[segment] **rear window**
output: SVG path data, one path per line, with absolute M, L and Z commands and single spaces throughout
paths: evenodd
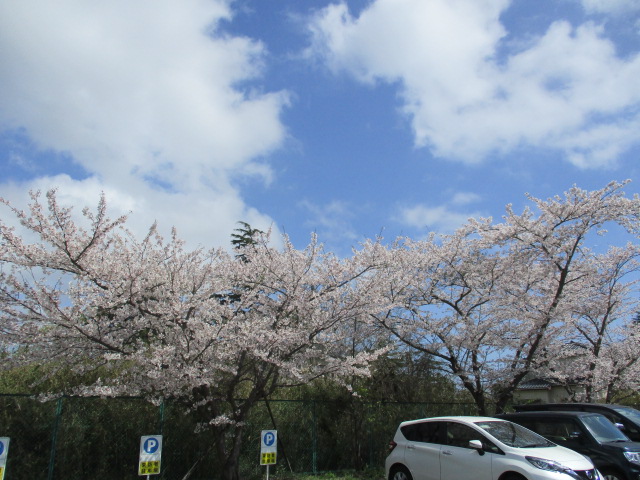
M 410 441 L 430 443 L 440 443 L 441 434 L 444 430 L 444 422 L 421 422 L 407 425 L 401 427 L 401 431 L 405 438 Z

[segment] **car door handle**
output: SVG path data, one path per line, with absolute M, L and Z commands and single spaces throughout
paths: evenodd
M 410 444 L 408 446 L 407 444 L 407 449 L 411 449 L 410 450 L 417 448 L 414 445 Z
M 454 453 L 452 452 L 447 450 L 443 450 L 442 453 L 444 455 L 451 455 Z

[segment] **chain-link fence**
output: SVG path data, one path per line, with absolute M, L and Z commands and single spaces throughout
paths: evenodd
M 211 480 L 220 478 L 221 460 L 216 458 L 211 431 L 197 432 L 197 422 L 181 408 L 168 402 L 157 407 L 139 398 L 118 398 L 110 399 L 65 397 L 43 403 L 27 396 L 1 395 L 0 400 L 0 437 L 10 437 L 10 450 L 7 463 L 6 480 L 62 480 L 79 479 L 118 480 L 137 479 L 140 439 L 144 435 L 163 435 L 162 470 L 157 480 L 183 479 L 190 470 L 189 480 Z M 241 476 L 246 479 L 260 478 L 264 468 L 259 466 L 260 430 L 276 429 L 278 433 L 278 464 L 271 472 L 313 473 L 371 468 L 382 468 L 388 444 L 399 422 L 408 419 L 439 415 L 475 414 L 474 404 L 362 402 L 354 398 L 348 401 L 290 400 L 274 400 L 259 405 L 254 409 L 245 429 L 244 448 L 241 455 Z

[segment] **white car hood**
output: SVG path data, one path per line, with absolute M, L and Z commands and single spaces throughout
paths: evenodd
M 589 470 L 594 468 L 594 467 L 591 461 L 581 454 L 567 448 L 559 446 L 554 446 L 552 447 L 524 448 L 517 449 L 520 453 L 528 456 L 540 458 L 548 460 L 552 460 L 561 464 L 574 470 Z

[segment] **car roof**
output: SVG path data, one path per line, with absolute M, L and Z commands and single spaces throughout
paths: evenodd
M 574 417 L 599 416 L 604 416 L 599 413 L 595 412 L 575 411 L 524 411 L 500 414 L 495 416 L 498 418 L 503 418 L 505 419 L 519 417 Z
M 430 417 L 419 419 L 404 421 L 400 425 L 409 425 L 414 423 L 418 423 L 428 421 L 458 421 L 472 423 L 483 421 L 505 421 L 494 417 L 482 416 L 441 416 L 439 417 Z
M 571 407 L 573 406 L 583 408 L 583 407 L 605 409 L 620 408 L 624 408 L 625 406 L 617 404 L 590 403 L 586 402 L 567 402 L 565 403 L 547 403 L 535 404 L 537 403 L 529 404 L 515 405 L 514 408 L 517 409 L 521 408 L 526 409 L 533 409 L 540 408 L 542 409 L 550 407 Z

